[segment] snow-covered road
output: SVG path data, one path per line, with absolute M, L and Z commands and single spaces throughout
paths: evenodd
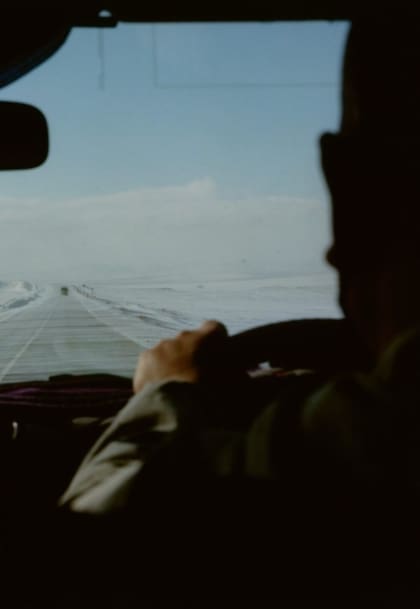
M 109 373 L 131 376 L 135 367 L 139 354 L 144 348 L 139 341 L 129 337 L 139 333 L 130 332 L 130 324 L 135 328 L 136 320 L 131 319 L 124 322 L 122 316 L 106 313 L 104 304 L 98 312 L 88 310 L 87 305 L 90 303 L 72 290 L 66 295 L 61 294 L 59 289 L 51 289 L 48 294 L 21 308 L 13 309 L 0 316 L 0 383 L 46 379 L 53 375 L 69 373 L 76 374 L 99 373 Z
M 328 276 L 310 276 L 219 281 L 196 283 L 158 282 L 139 280 L 135 281 L 68 286 L 68 296 L 60 285 L 41 287 L 28 281 L 0 282 L 0 383 L 31 380 L 43 380 L 58 374 L 111 373 L 131 377 L 140 352 L 165 338 L 176 335 L 180 330 L 195 328 L 205 319 L 218 319 L 224 322 L 231 334 L 253 327 L 282 320 L 311 317 L 342 317 L 335 301 L 335 287 Z

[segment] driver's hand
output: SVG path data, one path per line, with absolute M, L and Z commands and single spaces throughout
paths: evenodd
M 216 321 L 205 321 L 198 330 L 182 332 L 172 339 L 163 340 L 151 349 L 143 352 L 140 356 L 133 380 L 134 393 L 140 392 L 147 383 L 171 380 L 194 383 L 203 380 L 211 380 L 223 374 L 223 352 L 227 342 L 227 331 L 224 325 Z

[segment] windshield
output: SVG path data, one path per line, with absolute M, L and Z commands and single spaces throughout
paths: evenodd
M 223 320 L 232 334 L 252 326 L 293 318 L 340 316 L 335 297 L 335 278 L 323 259 L 329 240 L 328 196 L 320 173 L 317 140 L 321 132 L 338 128 L 340 66 L 347 23 L 202 24 L 122 25 L 110 30 L 74 29 L 62 49 L 36 70 L 3 90 L 3 99 L 31 102 L 43 110 L 50 124 L 50 159 L 38 170 L 2 173 L 0 204 L 0 254 L 3 262 L 0 279 L 0 383 L 47 378 L 55 374 L 104 372 L 131 376 L 140 351 L 207 318 Z

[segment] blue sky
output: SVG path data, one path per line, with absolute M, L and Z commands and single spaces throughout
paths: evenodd
M 164 272 L 179 259 L 179 274 L 185 270 L 189 254 L 202 261 L 204 273 L 243 269 L 243 259 L 248 260 L 248 272 L 318 272 L 324 268 L 320 262 L 328 237 L 327 195 L 319 171 L 317 139 L 321 131 L 337 129 L 339 113 L 339 73 L 347 24 L 315 24 L 123 25 L 100 33 L 92 29 L 75 29 L 62 49 L 53 58 L 22 79 L 4 89 L 2 98 L 34 103 L 46 113 L 51 133 L 51 155 L 45 166 L 27 172 L 2 172 L 0 195 L 0 254 L 12 251 L 10 274 L 51 278 L 66 276 L 70 279 Z M 212 249 L 215 237 L 222 240 L 217 257 Z M 103 36 L 104 56 L 99 55 L 99 36 Z M 100 76 L 104 65 L 104 88 Z

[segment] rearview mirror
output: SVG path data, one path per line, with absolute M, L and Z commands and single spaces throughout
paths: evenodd
M 30 169 L 41 165 L 48 156 L 49 141 L 47 121 L 42 112 L 33 106 L 23 103 L 0 101 L 0 170 Z

